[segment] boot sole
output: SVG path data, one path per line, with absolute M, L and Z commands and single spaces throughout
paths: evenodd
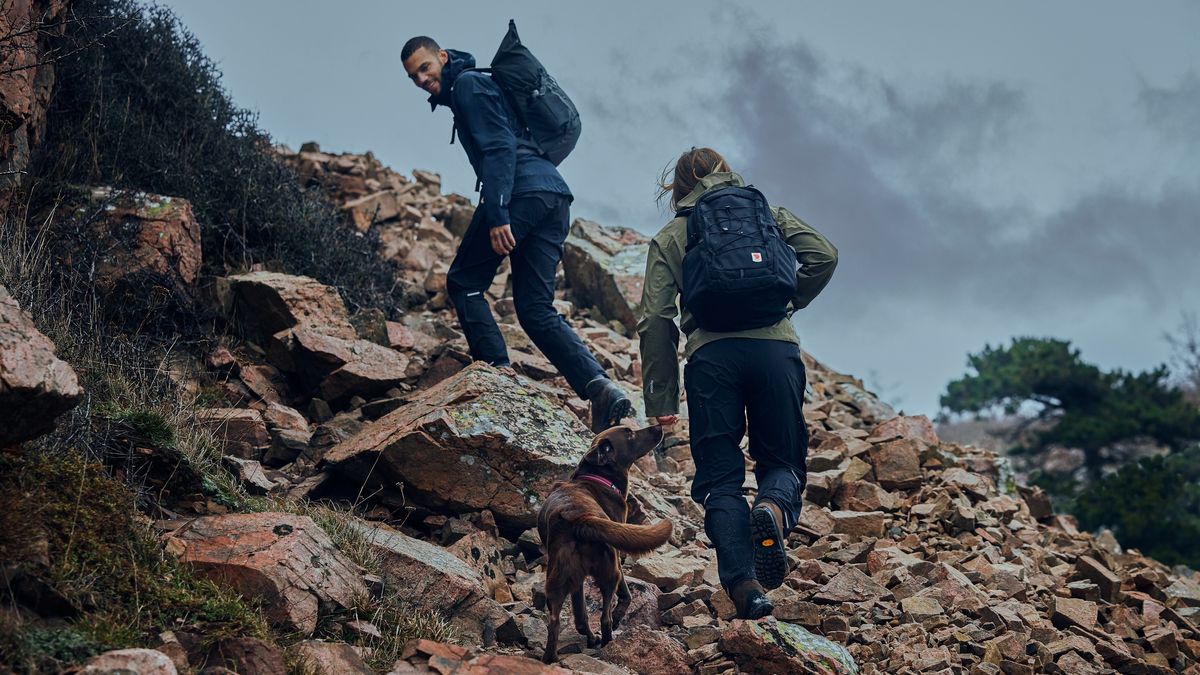
M 756 577 L 761 585 L 768 590 L 780 587 L 788 572 L 787 557 L 781 532 L 771 512 L 765 508 L 754 508 L 751 513 L 752 542 L 754 547 L 754 564 Z
M 755 603 L 750 609 L 748 615 L 740 618 L 755 620 L 772 615 L 774 608 L 773 604 L 763 595 L 763 602 Z
M 626 397 L 615 402 L 611 405 L 607 416 L 604 421 L 604 426 L 598 429 L 595 428 L 594 422 L 592 431 L 597 434 L 611 427 L 619 425 L 623 418 L 633 416 L 633 404 L 631 400 Z

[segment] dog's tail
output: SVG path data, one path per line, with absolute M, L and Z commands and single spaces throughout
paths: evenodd
M 663 519 L 651 525 L 636 525 L 616 522 L 603 517 L 591 516 L 584 516 L 573 522 L 574 535 L 580 539 L 606 543 L 623 552 L 634 554 L 648 553 L 666 542 L 672 533 L 672 525 L 669 520 Z

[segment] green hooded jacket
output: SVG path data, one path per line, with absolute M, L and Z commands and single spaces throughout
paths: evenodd
M 680 327 L 687 336 L 684 356 L 689 357 L 703 345 L 722 338 L 749 338 L 790 341 L 799 344 L 799 339 L 788 317 L 771 326 L 735 332 L 713 332 L 698 328 L 689 312 L 683 310 L 678 327 L 674 319 L 680 312 L 678 301 L 682 286 L 682 262 L 686 247 L 686 217 L 675 217 L 650 242 L 637 331 L 639 335 L 646 416 L 653 417 L 675 414 L 679 411 L 679 364 L 677 355 Z M 795 250 L 800 266 L 797 272 L 797 289 L 792 301 L 792 311 L 806 307 L 826 286 L 837 264 L 837 250 L 824 236 L 784 208 L 773 207 L 772 211 L 789 245 Z M 678 208 L 692 207 L 706 191 L 722 187 L 745 185 L 742 176 L 732 172 L 715 172 L 703 178 L 693 191 L 677 203 Z

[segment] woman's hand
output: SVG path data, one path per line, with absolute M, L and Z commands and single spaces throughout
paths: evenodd
M 656 420 L 659 425 L 663 427 L 664 431 L 668 431 L 674 425 L 678 422 L 678 415 L 667 415 L 665 416 L 660 416 L 656 417 Z

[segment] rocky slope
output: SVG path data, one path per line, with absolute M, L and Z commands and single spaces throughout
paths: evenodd
M 226 465 L 248 492 L 290 501 L 327 500 L 355 506 L 354 537 L 381 562 L 381 574 L 365 574 L 310 518 L 289 512 L 232 513 L 163 479 L 157 513 L 166 551 L 204 574 L 263 602 L 271 622 L 302 637 L 340 632 L 351 645 L 306 639 L 290 649 L 327 672 L 363 672 L 378 627 L 343 615 L 362 595 L 398 595 L 411 611 L 437 611 L 450 620 L 459 644 L 413 641 L 391 672 L 786 673 L 1200 673 L 1200 575 L 1181 576 L 1111 540 L 1078 532 L 1071 518 L 1053 514 L 1043 493 L 1014 484 L 1003 460 L 990 451 L 940 441 L 927 418 L 898 416 L 852 377 L 832 371 L 808 354 L 809 483 L 801 523 L 788 542 L 792 566 L 784 586 L 774 591 L 775 619 L 740 622 L 716 580 L 715 558 L 703 534 L 703 512 L 687 496 L 693 467 L 683 426 L 662 456 L 643 458 L 632 475 L 632 492 L 651 519 L 672 519 L 676 534 L 660 551 L 625 563 L 635 603 L 612 644 L 592 650 L 565 626 L 556 667 L 536 662 L 547 639 L 542 592 L 544 567 L 533 516 L 552 484 L 570 471 L 587 446 L 586 407 L 529 342 L 515 319 L 505 271 L 487 293 L 512 351 L 517 378 L 471 361 L 445 296 L 445 271 L 472 210 L 469 198 L 441 194 L 438 176 L 418 171 L 411 180 L 367 156 L 328 154 L 311 145 L 280 156 L 345 210 L 347 226 L 380 233 L 381 250 L 424 303 L 399 315 L 380 307 L 350 315 L 336 291 L 310 279 L 262 269 L 194 284 L 189 246 L 160 246 L 132 259 L 174 273 L 215 309 L 226 335 L 203 364 L 223 401 L 196 414 L 223 444 Z M 631 323 L 646 238 L 637 233 L 576 220 L 567 247 L 557 306 L 614 377 L 636 394 L 641 375 Z M 0 304 L 0 399 L 0 445 L 21 442 L 40 429 L 18 410 L 49 420 L 78 397 L 68 370 L 5 302 Z M 174 672 L 217 662 L 242 673 L 283 672 L 283 658 L 262 640 L 227 638 L 205 653 L 182 631 L 157 649 L 106 653 L 96 668 L 144 662 L 135 672 Z M 154 230 L 153 242 L 192 242 L 187 204 L 143 195 L 116 218 Z M 595 624 L 599 595 L 590 586 L 586 598 Z M 171 203 L 169 217 L 154 206 Z

